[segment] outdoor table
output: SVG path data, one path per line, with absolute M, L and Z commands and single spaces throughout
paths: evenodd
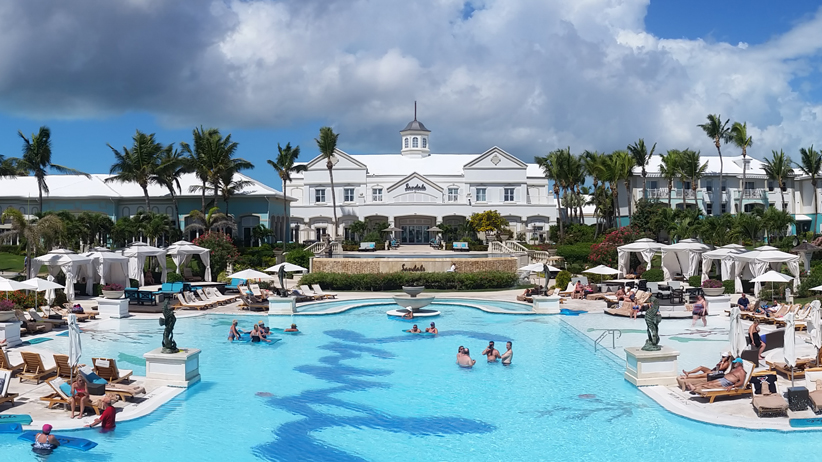
M 802 386 L 798 386 L 796 387 L 789 387 L 787 391 L 787 395 L 790 411 L 801 411 L 806 409 L 810 401 L 808 388 Z

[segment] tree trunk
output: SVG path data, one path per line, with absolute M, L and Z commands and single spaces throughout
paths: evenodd
M 42 188 L 40 185 L 39 190 L 38 202 L 39 212 L 42 213 L 43 211 L 43 203 L 42 192 Z M 32 215 L 34 215 L 35 214 L 31 213 L 31 210 L 27 211 Z
M 672 205 L 672 196 L 673 184 L 673 180 L 669 178 L 668 185 L 668 208 L 670 209 Z
M 723 178 L 724 166 L 721 151 L 720 145 L 720 141 L 717 137 L 715 145 L 717 149 L 720 162 L 719 189 L 718 187 L 719 192 L 719 196 L 720 200 L 717 209 L 721 210 L 722 199 L 723 191 L 722 192 Z M 717 216 L 717 210 L 714 210 L 712 215 Z M 739 212 L 741 213 L 741 208 Z M 741 190 L 740 193 L 741 196 Z
M 206 213 L 205 207 L 206 209 L 205 196 L 206 186 L 206 182 L 204 179 L 202 183 L 201 198 L 201 211 L 204 217 Z
M 628 198 L 628 214 L 629 220 L 632 215 L 632 209 L 633 195 L 630 186 L 630 178 L 625 181 L 627 200 Z
M 559 189 L 555 185 L 554 193 L 557 201 L 558 221 L 560 232 L 560 242 L 562 242 L 564 237 L 564 231 L 562 218 L 560 213 L 561 209 L 559 205 L 560 205 L 560 193 Z M 550 231 L 548 228 L 549 234 L 550 238 Z
M 817 195 L 818 197 L 817 186 L 817 181 L 815 177 L 812 177 L 812 184 L 814 192 L 814 209 L 815 211 L 813 223 L 815 228 L 812 231 L 812 236 L 816 236 L 818 228 L 817 229 L 818 206 Z
M 743 147 L 742 156 L 743 154 L 743 173 L 742 184 L 740 190 L 740 195 L 738 208 L 740 214 L 743 212 L 743 193 L 745 189 L 746 183 L 746 167 L 745 163 L 746 157 L 746 151 Z M 720 183 L 720 190 L 721 188 L 721 181 Z
M 286 237 L 286 233 L 290 231 L 290 213 L 288 213 L 287 206 L 286 192 L 287 181 L 283 179 L 283 215 L 285 218 L 285 222 L 283 225 L 283 233 L 281 237 L 283 242 L 283 250 L 285 250 L 285 245 L 290 239 L 290 235 L 288 240 Z
M 329 176 L 331 185 L 332 205 L 333 214 L 334 220 L 334 232 L 332 237 L 335 238 L 337 237 L 338 227 L 337 220 L 336 201 L 336 197 L 334 184 L 333 177 L 333 165 L 329 160 L 327 163 L 327 167 L 329 172 Z
M 642 170 L 643 182 L 643 198 L 647 199 L 647 173 L 643 166 Z
M 170 188 L 170 192 L 173 204 L 175 214 L 174 221 L 179 230 L 180 227 L 179 218 L 179 210 L 177 198 L 175 194 L 174 193 L 172 188 Z
M 783 212 L 786 212 L 787 207 L 786 202 L 784 196 L 784 191 L 782 187 L 782 182 L 781 177 L 779 180 L 778 178 L 779 184 L 779 188 L 781 199 Z
M 696 182 L 692 182 L 692 186 L 693 198 L 696 211 L 697 210 L 699 210 L 697 199 L 697 193 Z
M 615 184 L 611 184 L 612 193 L 614 198 L 614 206 L 617 229 L 621 229 L 621 214 L 618 199 L 618 190 Z
M 147 186 L 141 185 L 142 189 L 143 189 L 146 205 L 146 213 L 150 213 L 151 209 L 150 204 L 150 198 L 147 190 Z

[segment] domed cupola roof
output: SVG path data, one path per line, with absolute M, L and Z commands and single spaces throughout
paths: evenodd
M 411 130 L 413 131 L 417 131 L 430 132 L 422 123 L 415 119 L 413 121 L 409 122 L 406 126 L 402 131 L 402 132 Z

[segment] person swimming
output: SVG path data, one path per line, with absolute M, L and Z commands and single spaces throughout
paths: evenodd
M 413 333 L 422 333 L 422 332 L 415 323 L 412 328 L 407 330 L 406 331 L 406 332 Z
M 438 330 L 436 327 L 434 322 L 431 322 L 429 327 L 425 329 L 425 332 L 428 333 L 434 334 L 438 334 Z
M 290 328 L 285 329 L 284 332 L 299 332 L 298 328 L 297 330 L 297 325 L 292 323 L 290 327 Z
M 468 348 L 464 348 L 462 354 L 463 355 L 458 355 L 457 362 L 460 367 L 467 368 L 472 368 L 477 362 L 470 357 L 470 352 Z
M 229 333 L 228 338 L 229 341 L 240 340 L 242 332 L 237 327 L 238 322 L 235 318 L 232 322 Z
M 404 319 L 413 319 L 414 317 L 412 310 L 408 309 L 406 313 L 401 317 Z
M 46 424 L 42 427 L 42 432 L 37 434 L 32 445 L 32 449 L 35 453 L 42 454 L 50 454 L 53 449 L 57 448 L 60 444 L 55 436 L 51 435 L 52 425 Z

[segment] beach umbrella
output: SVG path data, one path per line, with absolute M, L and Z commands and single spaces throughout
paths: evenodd
M 252 269 L 247 269 L 232 274 L 228 277 L 235 279 L 250 280 L 269 280 L 273 279 L 273 277 L 265 273 Z
M 265 269 L 264 272 L 278 272 L 282 267 L 287 272 L 296 272 L 307 271 L 307 269 L 298 265 L 286 262 L 269 267 Z M 234 274 L 230 277 L 236 277 Z
M 811 304 L 811 308 L 806 320 L 807 322 L 807 329 L 811 342 L 817 351 L 817 366 L 819 366 L 819 352 L 822 347 L 822 309 L 820 309 L 821 304 L 819 300 L 814 300 Z
M 791 376 L 792 386 L 793 388 L 794 378 L 793 369 L 796 363 L 795 331 L 794 313 L 790 312 L 783 317 L 785 324 L 783 354 L 785 363 L 791 367 Z
M 30 287 L 30 289 L 35 291 L 35 308 L 38 304 L 38 292 L 42 291 L 58 289 L 63 289 L 64 286 L 54 282 L 40 278 L 35 277 L 22 282 Z
M 545 272 L 545 284 L 547 288 L 549 277 L 548 272 L 557 272 L 561 271 L 560 269 L 543 263 L 534 263 L 519 268 L 518 271 L 539 272 Z
M 822 291 L 822 285 L 812 288 L 808 289 L 810 290 L 817 291 Z
M 8 292 L 11 292 L 19 290 L 31 290 L 30 286 L 21 282 L 16 281 L 0 277 L 0 292 L 6 292 L 6 297 L 8 300 Z
M 731 309 L 730 320 L 730 326 L 729 335 L 731 356 L 735 357 L 739 357 L 746 346 L 745 333 L 741 321 L 741 311 L 737 306 Z
M 787 283 L 794 279 L 793 277 L 778 272 L 773 270 L 771 270 L 751 280 L 751 282 L 771 282 L 772 290 L 773 294 L 773 283 Z
M 603 265 L 598 265 L 598 266 L 583 271 L 583 273 L 596 274 L 600 275 L 600 283 L 602 283 L 602 275 L 612 275 L 619 274 L 619 271 L 610 267 Z
M 430 227 L 428 230 L 429 232 L 433 232 L 438 233 L 443 232 L 443 230 L 435 226 L 434 227 Z
M 77 318 L 75 314 L 69 314 L 68 324 L 69 344 L 68 360 L 70 368 L 70 383 L 73 382 L 73 371 L 79 363 L 82 352 L 82 348 L 80 336 L 81 331 L 77 321 Z

